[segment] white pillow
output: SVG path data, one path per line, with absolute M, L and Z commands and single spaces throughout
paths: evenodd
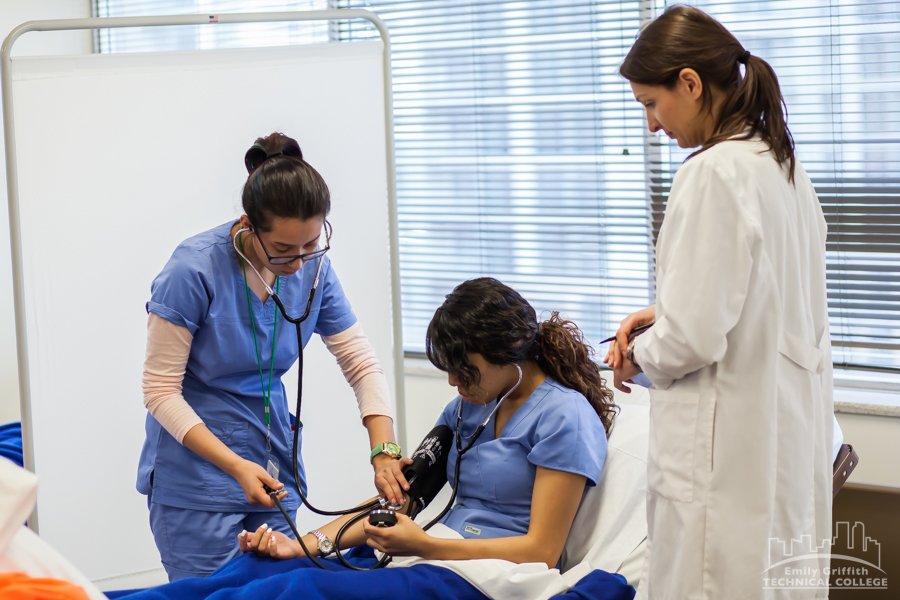
M 5 458 L 0 457 L 0 554 L 4 551 L 30 514 L 35 503 L 37 495 L 37 476 Z
M 0 572 L 23 572 L 33 577 L 45 577 L 65 580 L 82 587 L 93 600 L 107 600 L 105 595 L 66 559 L 29 529 L 22 524 L 31 512 L 36 500 L 38 477 L 19 467 L 10 461 L 0 458 Z
M 649 406 L 622 404 L 608 443 L 608 453 L 598 485 L 586 490 L 565 546 L 561 562 L 561 572 L 574 571 L 568 578 L 597 569 L 617 573 L 629 557 L 640 546 L 647 536 L 646 507 L 647 461 L 649 439 Z

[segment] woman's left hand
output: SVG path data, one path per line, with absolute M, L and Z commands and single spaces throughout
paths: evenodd
M 628 383 L 632 383 L 631 379 L 642 372 L 640 369 L 624 356 L 623 355 L 619 367 L 614 369 L 614 387 L 625 393 L 629 393 L 631 392 L 630 388 L 623 384 Z M 612 344 L 616 344 L 614 340 Z
M 395 556 L 420 556 L 425 557 L 426 551 L 433 539 L 422 528 L 406 515 L 396 513 L 397 523 L 391 527 L 377 527 L 370 524 L 366 518 L 363 522 L 364 531 L 368 539 L 366 543 L 371 547 L 382 552 Z
M 375 471 L 375 484 L 381 495 L 391 503 L 397 505 L 403 504 L 405 500 L 403 492 L 409 490 L 409 485 L 401 470 L 413 462 L 410 458 L 395 459 L 382 454 L 375 457 L 373 464 Z
M 303 554 L 297 541 L 292 539 L 281 533 L 273 530 L 264 524 L 259 527 L 255 532 L 242 531 L 238 536 L 239 546 L 243 552 L 254 552 L 260 555 L 280 559 L 288 559 L 297 557 Z

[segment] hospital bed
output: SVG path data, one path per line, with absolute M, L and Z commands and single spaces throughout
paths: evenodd
M 586 490 L 562 556 L 560 571 L 492 560 L 487 569 L 453 569 L 490 597 L 541 600 L 563 592 L 596 569 L 623 575 L 629 583 L 636 586 L 640 576 L 646 532 L 645 507 L 646 481 L 646 458 L 648 443 L 649 407 L 624 405 L 610 436 L 607 460 L 597 486 Z M 66 579 L 83 586 L 92 599 L 101 600 L 105 596 L 57 552 L 21 524 L 30 512 L 36 497 L 37 477 L 0 458 L 0 569 L 25 571 L 37 575 Z M 497 563 L 506 563 L 506 578 L 498 578 Z M 442 503 L 440 495 L 431 505 L 439 510 Z M 482 561 L 453 561 L 471 566 Z
M 646 517 L 646 462 L 649 434 L 649 405 L 622 404 L 610 436 L 607 459 L 597 486 L 586 490 L 561 557 L 559 570 L 536 569 L 534 565 L 516 565 L 502 561 L 454 561 L 469 564 L 468 569 L 455 565 L 448 566 L 490 597 L 541 600 L 566 591 L 595 570 L 621 574 L 635 589 L 639 586 L 647 538 Z M 106 597 L 62 556 L 21 524 L 31 511 L 36 497 L 37 478 L 0 457 L 0 570 L 21 570 L 33 575 L 65 579 L 83 586 L 93 600 L 101 600 Z M 858 462 L 858 458 L 850 445 L 845 445 L 834 464 L 835 495 Z M 436 512 L 446 501 L 445 489 L 428 508 Z M 499 563 L 505 571 L 503 578 L 496 577 Z M 429 510 L 421 518 L 429 518 Z

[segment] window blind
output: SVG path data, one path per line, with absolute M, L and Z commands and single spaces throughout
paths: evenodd
M 464 280 L 481 276 L 494 276 L 522 293 L 545 319 L 553 309 L 576 322 L 594 343 L 614 332 L 623 316 L 650 303 L 652 281 L 650 231 L 644 170 L 643 113 L 617 70 L 640 24 L 639 2 L 537 0 L 487 3 L 475 0 L 381 1 L 344 0 L 341 7 L 373 9 L 390 28 L 392 44 L 404 340 L 407 351 L 423 351 L 427 324 L 447 293 Z M 374 34 L 366 24 L 340 24 L 340 39 L 363 39 Z
M 642 110 L 616 72 L 640 24 L 665 7 L 666 1 L 534 0 L 492 3 L 457 0 L 412 0 L 388 2 L 345 0 L 179 2 L 175 1 L 95 0 L 99 16 L 341 8 L 365 8 L 376 11 L 390 26 L 393 44 L 404 335 L 407 350 L 421 351 L 427 321 L 446 293 L 465 278 L 492 274 L 520 290 L 541 311 L 559 309 L 582 325 L 592 339 L 612 331 L 624 315 L 653 301 L 652 251 L 672 177 L 687 154 L 666 140 L 646 133 Z M 836 364 L 888 370 L 900 368 L 900 269 L 897 240 L 900 223 L 900 55 L 900 2 L 773 0 L 750 3 L 698 0 L 691 2 L 718 18 L 756 55 L 770 61 L 779 76 L 799 157 L 813 180 L 829 224 L 828 257 L 829 306 Z M 198 27 L 111 30 L 98 35 L 98 51 L 145 51 L 357 40 L 375 36 L 369 25 L 355 21 L 330 24 L 262 24 Z
M 900 371 L 900 101 L 900 2 L 849 0 L 818 2 L 810 0 L 768 0 L 749 3 L 717 0 L 698 0 L 691 3 L 717 18 L 754 54 L 770 63 L 778 76 L 788 111 L 788 124 L 795 139 L 797 156 L 807 171 L 818 194 L 828 225 L 827 251 L 827 280 L 833 357 L 836 367 Z M 654 241 L 661 224 L 672 177 L 687 154 L 666 138 L 653 137 L 648 145 L 648 167 L 651 184 L 651 206 Z M 667 3 L 656 1 L 656 10 L 661 11 Z
M 224 24 L 214 26 L 183 26 L 107 29 L 97 30 L 94 39 L 96 52 L 144 52 L 289 45 L 304 43 L 321 43 L 331 41 L 329 22 L 298 22 L 294 23 L 270 23 Z M 123 17 L 169 15 L 293 11 L 302 10 L 325 10 L 329 8 L 329 0 L 94 0 L 94 14 L 99 17 Z

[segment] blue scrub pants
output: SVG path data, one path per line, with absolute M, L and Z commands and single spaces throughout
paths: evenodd
M 237 537 L 242 530 L 252 532 L 264 524 L 293 538 L 292 531 L 280 511 L 223 513 L 177 508 L 158 504 L 149 501 L 150 524 L 163 565 L 167 572 L 170 582 L 187 577 L 206 577 L 241 553 Z M 290 513 L 292 519 L 296 519 L 296 510 Z

